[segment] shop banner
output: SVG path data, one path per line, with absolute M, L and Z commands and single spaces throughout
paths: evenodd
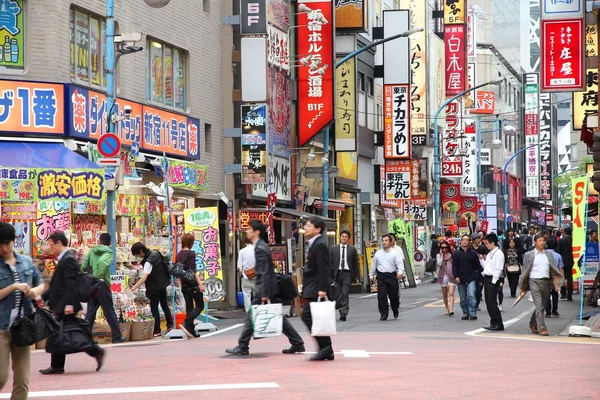
M 531 208 L 529 214 L 529 222 L 532 224 L 542 226 L 546 225 L 546 212 L 540 209 Z
M 278 201 L 287 201 L 291 202 L 292 194 L 292 172 L 291 163 L 289 158 L 271 157 L 270 162 L 271 184 L 270 191 L 268 184 L 252 184 L 252 196 L 267 198 L 269 192 L 275 193 Z
M 584 19 L 573 19 L 571 20 L 541 20 L 541 71 L 542 75 L 541 86 L 541 91 L 569 92 L 584 89 L 585 52 L 584 35 Z
M 452 97 L 464 91 L 467 85 L 467 67 L 465 25 L 448 25 L 444 27 L 445 43 L 446 87 L 446 97 Z
M 339 170 L 338 174 L 338 178 L 342 178 L 351 180 L 356 181 L 358 178 L 358 152 L 337 152 L 337 166 Z
M 409 115 L 410 103 L 410 85 L 384 85 L 384 159 L 400 159 L 411 158 L 410 119 Z
M 219 228 L 218 207 L 209 207 L 203 208 L 188 209 L 184 210 L 185 226 L 186 232 L 192 232 L 196 238 L 192 249 L 196 254 L 196 271 L 204 273 L 204 283 L 206 290 L 204 294 L 205 301 L 219 301 L 224 299 L 225 295 L 225 287 L 223 281 L 223 276 Z
M 405 200 L 402 207 L 403 215 L 404 219 L 408 221 L 427 221 L 427 199 L 424 200 Z
M 239 229 L 240 233 L 245 232 L 250 226 L 250 220 L 259 220 L 265 224 L 267 223 L 267 214 L 266 210 L 262 209 L 243 209 L 239 211 Z
M 120 115 L 126 105 L 131 109 L 130 118 L 116 123 L 114 133 L 120 138 L 122 145 L 130 147 L 135 143 L 141 149 L 160 154 L 164 153 L 175 156 L 196 160 L 200 158 L 200 123 L 197 119 L 122 99 L 117 99 L 112 115 Z M 67 133 L 72 136 L 87 139 L 97 140 L 106 132 L 107 100 L 104 94 L 84 88 L 68 84 L 67 121 L 70 121 L 67 127 Z
M 25 26 L 26 22 L 25 13 L 24 0 L 3 0 L 0 4 L 0 47 L 0 67 L 5 67 L 10 70 L 17 71 L 25 69 L 25 44 L 26 46 L 25 36 L 27 31 Z
M 107 202 L 105 201 L 100 202 L 90 201 L 78 202 L 80 201 L 73 201 L 71 205 L 72 205 L 72 214 L 79 215 L 77 214 L 86 215 L 84 214 L 93 215 L 106 215 L 107 211 Z
M 242 184 L 250 184 L 267 183 L 267 149 L 266 126 L 266 104 L 258 105 L 241 105 L 242 133 L 241 139 L 242 153 Z
M 572 179 L 572 219 L 573 239 L 572 250 L 574 263 L 573 270 L 573 280 L 578 279 L 581 275 L 581 271 L 578 266 L 578 262 L 584 251 L 586 243 L 587 211 L 588 187 L 589 177 L 586 175 L 582 177 Z
M 170 187 L 176 187 L 197 190 L 208 190 L 208 166 L 195 164 L 188 162 L 168 160 L 168 182 Z
M 539 74 L 535 73 L 524 74 L 525 111 L 525 145 L 528 146 L 538 144 L 539 136 Z M 525 173 L 526 181 L 526 192 L 525 196 L 531 198 L 538 198 L 540 195 L 540 185 L 539 172 L 540 168 L 539 161 L 539 147 L 535 146 L 526 151 L 526 169 Z
M 275 273 L 284 274 L 288 274 L 292 272 L 289 267 L 288 252 L 288 248 L 286 244 L 270 244 L 269 247 L 271 251 L 272 255 L 272 259 L 274 267 Z
M 460 184 L 441 184 L 441 199 L 442 211 L 454 214 L 460 211 L 462 204 L 460 193 Z
M 101 233 L 106 232 L 106 218 L 101 215 L 76 215 L 73 219 L 74 224 L 73 229 L 79 245 L 94 246 L 99 244 L 99 237 Z
M 414 158 L 410 161 L 411 163 L 411 199 L 416 200 L 427 200 L 428 198 L 427 194 L 428 174 L 428 165 L 427 158 Z
M 463 95 L 463 99 L 464 109 L 469 109 L 471 110 L 476 107 L 476 103 L 477 95 L 478 90 L 472 90 Z M 467 65 L 467 89 L 473 88 L 476 84 L 476 63 L 470 61 Z
M 268 121 L 267 125 L 268 129 L 268 134 L 267 138 L 269 154 L 290 159 L 292 152 L 291 136 L 292 116 L 292 98 L 291 79 L 288 72 L 277 67 L 268 67 L 267 84 L 268 94 L 267 105 Z
M 466 10 L 466 0 L 443 0 L 444 8 L 443 10 L 444 14 L 444 25 L 448 25 L 465 24 Z
M 598 26 L 595 24 L 586 24 L 585 29 L 585 58 L 595 57 L 599 56 L 598 55 Z
M 584 91 L 576 92 L 573 93 L 572 108 L 573 106 L 573 130 L 581 130 L 583 122 L 584 122 L 588 115 L 596 115 L 598 112 L 598 68 L 589 68 L 586 70 Z
M 287 33 L 272 25 L 268 25 L 268 50 L 267 55 L 268 63 L 274 66 L 282 69 L 288 71 L 290 67 L 289 62 L 289 37 Z
M 1 221 L 6 222 L 35 222 L 37 218 L 37 202 L 9 202 L 3 201 L 1 204 Z
M 460 145 L 459 133 L 460 131 L 460 119 L 462 115 L 462 109 L 460 101 L 456 100 L 446 105 L 446 128 L 442 137 L 442 167 L 441 176 L 447 178 L 462 177 L 463 173 L 463 158 L 456 156 Z
M 128 151 L 121 151 L 119 157 L 121 161 L 121 166 L 123 167 L 124 179 L 140 180 L 135 164 L 136 156 L 132 153 Z M 106 168 L 105 170 L 105 177 L 106 175 Z
M 475 110 L 471 110 L 471 113 L 484 114 L 494 114 L 495 110 L 496 101 L 495 96 L 495 92 L 491 91 L 487 91 L 477 90 L 476 97 L 476 101 Z
M 61 135 L 65 133 L 64 126 L 64 85 L 32 82 L 0 80 L 0 112 L 0 132 L 12 134 L 28 133 L 44 135 Z M 0 40 L 6 31 L 1 29 L 3 26 L 0 18 Z M 5 48 L 4 41 L 0 45 L 3 50 L 0 54 L 4 55 Z M 0 17 L 2 17 L 2 11 L 0 11 Z
M 465 125 L 464 134 L 465 138 L 463 141 L 463 147 L 466 151 L 466 155 L 463 159 L 463 175 L 461 178 L 461 195 L 471 196 L 477 194 L 477 173 L 478 169 L 477 150 L 478 147 L 477 140 L 476 128 L 474 124 Z
M 476 45 L 477 41 L 476 40 L 476 22 L 477 18 L 475 17 L 474 12 L 470 7 L 467 13 L 467 57 L 475 57 L 477 52 Z
M 551 93 L 540 93 L 539 98 L 539 123 L 540 121 L 539 133 L 540 147 L 539 145 L 540 168 L 540 200 L 552 201 L 552 177 L 553 173 L 552 164 L 552 136 L 551 132 L 552 116 Z
M 369 1 L 361 0 L 335 0 L 335 28 L 338 29 L 358 31 L 368 31 L 368 14 L 367 10 Z
M 142 216 L 146 215 L 146 202 L 148 197 L 144 195 L 137 195 L 131 194 L 119 193 L 117 197 L 116 216 L 129 216 L 133 217 Z M 155 197 L 152 198 L 156 199 Z
M 599 264 L 599 244 L 596 242 L 586 242 L 585 259 L 585 271 L 583 272 L 584 284 L 587 285 L 592 285 L 598 272 Z
M 478 204 L 477 197 L 467 196 L 465 197 L 461 196 L 460 200 L 460 204 L 461 204 L 458 216 L 460 220 L 471 223 L 478 220 L 478 210 L 483 203 L 480 205 Z
M 71 228 L 71 206 L 69 201 L 39 201 L 37 204 L 37 218 L 33 227 L 33 256 L 47 257 L 51 254 L 48 238 L 54 231 L 63 231 L 68 238 L 70 238 Z
M 411 198 L 411 160 L 386 160 L 385 169 L 385 197 L 387 201 L 403 200 L 407 200 Z
M 331 122 L 334 118 L 334 74 L 335 70 L 334 45 L 334 30 L 333 0 L 297 0 L 297 53 L 298 57 L 312 56 L 313 60 L 320 60 L 320 68 L 324 71 L 322 75 L 314 73 L 308 66 L 298 68 L 298 92 L 297 96 L 298 112 L 298 145 L 302 147 Z M 305 13 L 299 11 L 301 5 L 308 6 L 312 11 Z M 320 20 L 323 16 L 328 23 L 323 24 Z
M 401 207 L 401 200 L 388 200 L 386 194 L 387 192 L 386 169 L 385 165 L 380 165 L 379 168 L 380 188 L 379 192 L 380 198 L 380 206 L 385 207 L 396 208 Z
M 31 228 L 32 224 L 28 222 L 11 222 L 11 223 L 15 229 L 14 251 L 18 254 L 29 256 L 31 256 Z
M 336 98 L 335 147 L 336 151 L 356 151 L 356 86 L 355 63 L 355 58 L 351 58 L 345 62 L 336 69 Z

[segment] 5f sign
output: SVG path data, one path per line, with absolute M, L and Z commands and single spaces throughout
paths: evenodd
M 241 0 L 241 25 L 240 29 L 242 35 L 256 35 L 267 34 L 266 0 Z

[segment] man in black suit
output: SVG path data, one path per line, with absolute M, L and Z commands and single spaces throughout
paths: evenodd
M 315 302 L 326 297 L 332 281 L 328 247 L 325 240 L 322 236 L 325 230 L 325 223 L 323 219 L 317 216 L 309 218 L 304 227 L 305 236 L 308 240 L 308 251 L 306 255 L 306 261 L 303 274 L 303 282 L 302 295 L 306 300 L 302 313 L 302 319 L 310 331 L 312 330 L 312 317 L 310 309 L 310 303 Z M 330 360 L 334 360 L 334 353 L 332 346 L 331 338 L 323 336 L 314 336 L 319 346 L 319 350 L 317 354 L 310 359 L 313 361 Z
M 566 285 L 566 287 L 561 287 L 561 298 L 569 301 L 573 301 L 572 294 L 573 296 L 573 273 L 572 271 L 574 263 L 572 251 L 572 228 L 564 228 L 564 234 L 560 240 L 558 246 L 558 252 L 561 256 L 563 260 Z
M 57 320 L 66 324 L 71 323 L 76 323 L 76 315 L 81 309 L 77 287 L 77 278 L 81 268 L 77 262 L 76 258 L 70 253 L 67 247 L 68 241 L 64 233 L 60 231 L 56 231 L 48 237 L 52 253 L 57 256 L 58 263 L 51 281 L 49 289 L 42 297 L 48 299 L 48 304 L 50 308 L 56 315 Z M 43 375 L 64 374 L 64 367 L 67 355 L 51 353 L 51 367 L 38 371 Z M 87 354 L 96 359 L 97 363 L 96 371 L 99 371 L 103 366 L 105 355 L 105 350 L 94 344 Z
M 343 230 L 340 234 L 340 244 L 333 246 L 329 249 L 329 259 L 331 262 L 332 278 L 339 287 L 341 294 L 337 300 L 339 303 L 340 320 L 345 322 L 349 311 L 349 296 L 350 286 L 352 282 L 358 282 L 359 277 L 358 260 L 356 248 L 348 243 L 351 235 L 348 230 Z
M 275 302 L 279 289 L 279 285 L 274 270 L 271 250 L 262 238 L 266 235 L 266 226 L 259 220 L 253 220 L 249 222 L 249 227 L 246 231 L 246 236 L 254 246 L 255 257 L 256 285 L 253 294 L 252 304 L 259 305 L 265 302 Z M 226 353 L 234 355 L 243 356 L 249 355 L 249 343 L 253 333 L 253 327 L 250 312 L 246 314 L 245 324 L 238 340 L 238 344 L 235 348 L 227 349 Z M 305 352 L 304 341 L 286 318 L 284 316 L 283 321 L 282 333 L 290 340 L 291 347 L 282 351 L 285 354 L 291 354 Z

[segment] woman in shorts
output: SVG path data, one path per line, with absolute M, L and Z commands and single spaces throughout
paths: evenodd
M 453 309 L 454 307 L 454 296 L 456 284 L 452 270 L 452 253 L 450 245 L 446 242 L 441 242 L 440 247 L 440 252 L 437 256 L 437 264 L 439 268 L 438 281 L 441 287 L 443 298 L 446 309 L 445 315 L 452 316 L 454 315 Z

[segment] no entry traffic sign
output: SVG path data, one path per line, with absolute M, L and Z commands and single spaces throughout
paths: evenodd
M 114 134 L 110 133 L 105 133 L 107 134 L 102 135 L 98 141 L 97 146 L 99 153 L 106 158 L 110 158 L 114 157 L 120 153 L 121 145 L 120 138 Z

